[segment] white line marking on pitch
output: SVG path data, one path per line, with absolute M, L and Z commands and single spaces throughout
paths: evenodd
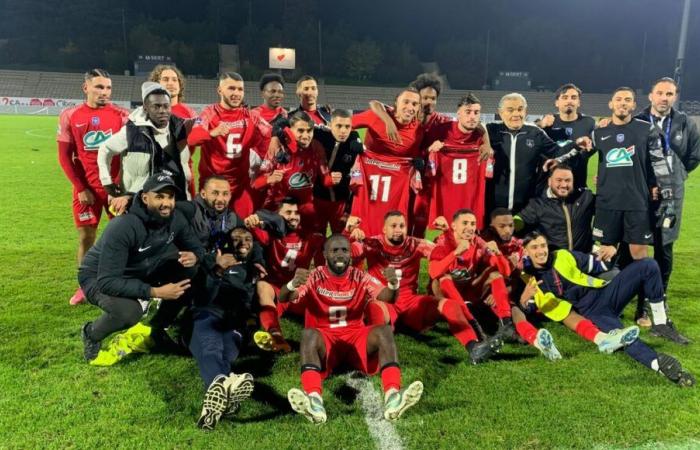
M 50 139 L 54 136 L 49 136 L 37 134 L 33 133 L 33 132 L 38 130 L 42 131 L 44 130 L 36 129 L 25 130 L 25 134 L 29 136 L 34 137 L 45 139 Z
M 349 386 L 358 391 L 358 398 L 365 416 L 365 421 L 368 427 L 370 433 L 376 445 L 379 450 L 399 450 L 404 448 L 403 443 L 394 426 L 392 423 L 384 419 L 383 414 L 383 402 L 379 394 L 374 388 L 369 379 L 356 377 L 351 374 L 347 378 L 346 382 Z

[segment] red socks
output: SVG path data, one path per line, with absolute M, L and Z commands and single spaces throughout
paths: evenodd
M 263 305 L 261 308 L 259 315 L 261 325 L 263 329 L 267 331 L 274 330 L 280 330 L 279 319 L 276 306 Z
M 595 342 L 596 335 L 600 332 L 599 328 L 594 325 L 590 320 L 584 319 L 579 322 L 576 326 L 575 332 L 582 337 L 588 341 Z
M 315 392 L 321 395 L 322 393 L 322 381 L 321 374 L 318 370 L 312 369 L 306 369 L 301 372 L 301 382 L 303 390 L 308 394 Z
M 459 302 L 451 299 L 446 299 L 443 303 L 441 314 L 447 322 L 450 331 L 460 343 L 464 346 L 469 342 L 478 340 L 475 333 L 463 311 L 466 307 L 463 302 Z
M 526 320 L 523 320 L 514 324 L 517 332 L 528 344 L 533 345 L 535 341 L 538 331 L 533 325 Z
M 501 319 L 511 317 L 511 307 L 509 301 L 509 294 L 503 278 L 499 277 L 492 281 L 490 285 L 491 287 L 492 294 L 495 300 L 495 305 L 491 307 L 497 317 Z
M 381 368 L 381 376 L 384 393 L 393 388 L 399 390 L 400 390 L 401 384 L 401 371 L 397 363 L 389 363 Z

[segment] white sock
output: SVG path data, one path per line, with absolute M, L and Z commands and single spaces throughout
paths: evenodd
M 655 359 L 651 362 L 651 369 L 655 371 L 659 371 L 659 364 L 658 359 L 659 358 Z
M 655 325 L 667 324 L 667 318 L 666 313 L 665 306 L 663 301 L 657 301 L 659 302 L 650 303 L 650 306 L 652 314 L 652 323 Z

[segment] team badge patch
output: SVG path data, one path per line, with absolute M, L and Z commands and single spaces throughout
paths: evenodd
M 566 127 L 565 130 L 566 135 L 569 137 L 571 137 L 573 134 L 573 128 L 569 127 Z
M 350 175 L 351 178 L 360 178 L 362 175 L 361 171 L 358 169 L 353 169 L 355 170 L 351 170 Z
M 100 123 L 100 118 L 97 116 L 93 116 L 91 119 L 91 124 L 94 126 L 98 126 Z
M 343 155 L 343 162 L 349 163 L 352 159 L 352 155 L 346 154 L 347 155 Z
M 682 141 L 683 137 L 683 135 L 681 131 L 679 131 L 675 134 L 674 139 L 675 141 L 679 143 Z
M 534 146 L 534 140 L 532 139 L 526 139 L 526 146 L 530 148 L 533 148 Z
M 623 133 L 621 133 L 616 135 L 616 140 L 618 143 L 622 143 L 624 141 L 625 137 Z

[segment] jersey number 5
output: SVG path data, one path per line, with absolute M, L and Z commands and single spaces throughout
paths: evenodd
M 371 184 L 370 201 L 376 201 L 378 197 L 380 181 L 382 186 L 381 201 L 383 202 L 387 202 L 389 197 L 391 181 L 391 176 L 370 175 L 369 177 Z
M 239 158 L 242 153 L 242 143 L 240 142 L 241 134 L 239 133 L 232 133 L 227 136 L 226 147 L 226 157 L 230 159 Z
M 343 306 L 330 306 L 329 309 L 329 316 L 330 328 L 344 327 L 347 326 L 347 307 Z

